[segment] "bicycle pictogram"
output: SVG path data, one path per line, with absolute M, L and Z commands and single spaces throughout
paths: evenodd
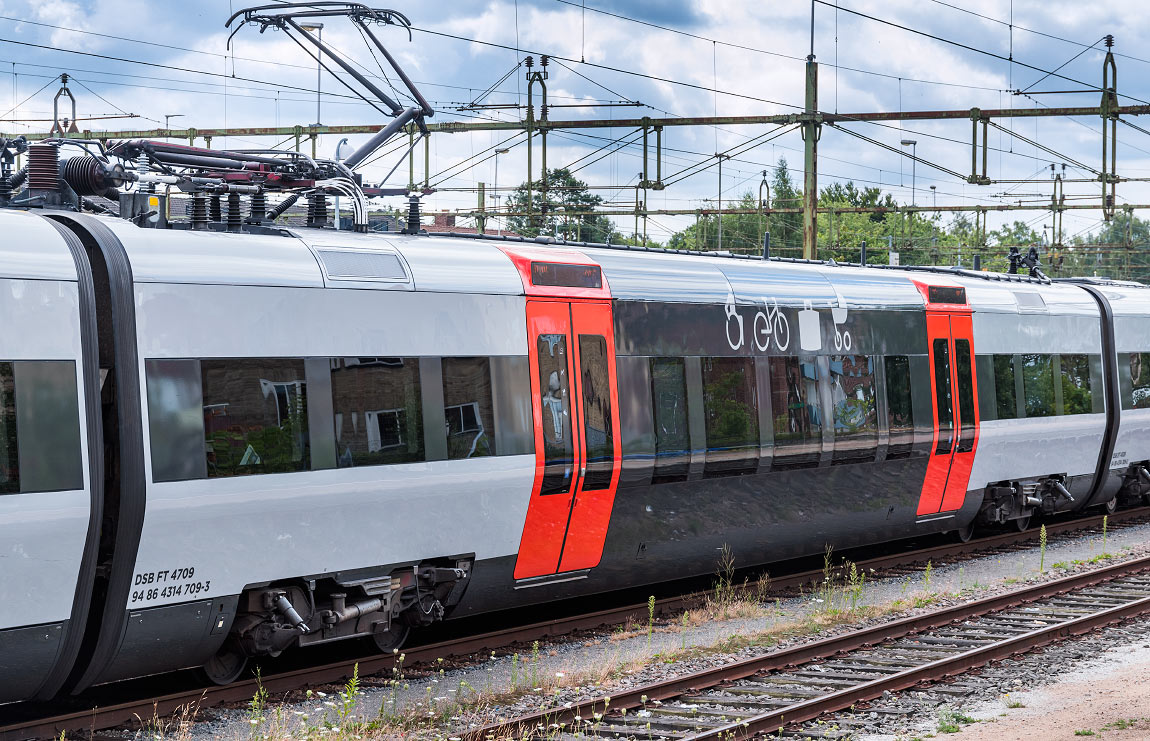
M 756 312 L 753 323 L 755 347 L 761 352 L 766 352 L 770 347 L 773 341 L 779 351 L 784 351 L 788 348 L 790 340 L 790 327 L 789 322 L 781 310 L 776 299 L 770 299 L 762 298 L 764 309 Z

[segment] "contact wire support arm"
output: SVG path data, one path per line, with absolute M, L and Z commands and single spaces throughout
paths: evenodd
M 380 102 L 389 110 L 393 120 L 348 158 L 345 164 L 353 169 L 382 146 L 402 128 L 412 122 L 426 135 L 425 119 L 433 116 L 435 111 L 410 78 L 370 28 L 370 23 L 396 25 L 407 29 L 411 40 L 410 21 L 403 14 L 393 10 L 372 8 L 364 4 L 325 0 L 327 1 L 253 6 L 234 13 L 224 25 L 230 28 L 236 24 L 228 39 L 228 44 L 244 24 L 259 25 L 261 34 L 269 28 L 282 30 L 343 84 L 382 113 L 387 113 L 375 103 Z M 417 106 L 405 107 L 388 95 L 333 48 L 305 29 L 299 20 L 345 16 L 362 32 L 365 40 L 381 54 L 403 82 Z M 363 87 L 371 96 L 365 95 L 333 72 L 323 61 L 325 57 L 331 60 Z M 314 44 L 316 51 L 312 52 L 304 43 Z

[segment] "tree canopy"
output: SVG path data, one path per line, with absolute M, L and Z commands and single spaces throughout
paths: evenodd
M 894 251 L 903 265 L 972 265 L 974 256 L 979 254 L 984 269 L 1006 271 L 1010 247 L 1018 246 L 1024 254 L 1031 245 L 1038 245 L 1043 270 L 1053 276 L 1092 275 L 1150 281 L 1150 222 L 1122 209 L 1096 233 L 1079 234 L 1054 247 L 1044 246 L 1049 239 L 1040 225 L 1050 216 L 1011 221 L 980 238 L 974 213 L 900 212 L 892 195 L 876 186 L 859 186 L 850 181 L 832 183 L 819 191 L 818 206 L 832 211 L 819 213 L 817 238 L 820 258 L 848 262 L 859 262 L 862 242 L 866 242 L 868 264 L 888 263 Z M 757 192 L 748 191 L 723 202 L 724 208 L 740 209 L 746 213 L 718 215 L 699 210 L 695 223 L 671 235 L 665 246 L 678 249 L 762 254 L 765 233 L 770 233 L 771 255 L 796 258 L 802 255 L 802 213 L 765 213 Z M 532 214 L 509 217 L 508 228 L 525 236 L 551 235 L 575 241 L 633 243 L 642 241 L 640 237 L 620 233 L 607 215 L 585 214 L 604 202 L 566 168 L 549 170 L 546 199 L 537 181 L 532 190 Z M 780 157 L 769 179 L 769 206 L 774 209 L 802 207 L 803 192 L 792 179 L 785 157 Z M 522 183 L 508 200 L 510 213 L 527 213 L 527 187 Z M 852 212 L 856 208 L 891 209 L 866 213 Z
M 507 228 L 523 236 L 532 237 L 541 235 L 554 236 L 568 240 L 594 242 L 619 241 L 613 224 L 607 216 L 584 213 L 592 211 L 604 201 L 601 197 L 591 193 L 586 183 L 573 175 L 568 168 L 548 169 L 546 197 L 542 191 L 542 185 L 538 181 L 532 184 L 530 215 L 509 216 Z M 526 214 L 528 210 L 528 190 L 525 182 L 519 186 L 509 198 L 507 204 L 510 214 Z

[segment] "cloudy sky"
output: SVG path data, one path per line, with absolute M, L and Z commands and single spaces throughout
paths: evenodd
M 513 107 L 456 112 L 492 86 L 486 104 L 525 103 L 524 68 L 513 70 L 527 54 L 551 54 L 564 61 L 550 66 L 550 101 L 575 106 L 553 111 L 553 119 L 771 114 L 797 111 L 803 102 L 804 59 L 811 49 L 811 0 L 426 0 L 389 2 L 413 22 L 413 38 L 394 26 L 377 32 L 438 110 L 434 121 L 511 120 L 523 114 Z M 44 131 L 51 116 L 54 75 L 70 73 L 80 117 L 136 113 L 140 118 L 85 120 L 81 128 L 112 130 L 154 128 L 173 113 L 172 126 L 205 128 L 307 125 L 316 121 L 315 63 L 279 32 L 244 27 L 228 49 L 225 18 L 246 5 L 238 0 L 0 0 L 0 131 Z M 1094 3 L 1060 0 L 840 0 L 815 4 L 814 51 L 820 64 L 820 109 L 841 112 L 1098 105 L 1099 93 L 1030 94 L 1081 89 L 1101 83 L 1103 35 L 1115 34 L 1121 103 L 1150 102 L 1150 14 L 1139 0 Z M 1042 201 L 1050 196 L 1049 163 L 1072 160 L 1067 176 L 1088 179 L 1100 165 L 1102 124 L 1096 117 L 1003 119 L 1004 127 L 1059 152 L 1054 156 L 1006 133 L 991 130 L 990 176 L 1009 182 L 977 187 L 920 163 L 913 170 L 908 159 L 825 126 L 820 144 L 819 185 L 848 180 L 886 188 L 898 201 L 960 205 Z M 722 164 L 723 199 L 757 190 L 762 171 L 784 156 L 801 181 L 802 143 L 797 131 L 767 141 L 770 127 L 671 127 L 665 134 L 664 176 L 707 161 L 697 172 L 648 197 L 651 208 L 688 209 L 715 205 L 720 185 L 714 156 L 744 142 L 750 148 Z M 573 164 L 607 201 L 624 207 L 632 202 L 642 156 L 638 144 L 592 152 L 633 130 L 616 128 L 558 132 L 549 139 L 549 166 Z M 494 160 L 487 151 L 512 134 L 506 131 L 435 135 L 431 143 L 431 182 L 447 189 L 495 182 Z M 964 174 L 970 167 L 970 123 L 963 121 L 876 125 L 856 122 L 845 127 L 898 148 L 901 139 L 914 139 L 919 157 Z M 320 118 L 324 124 L 376 124 L 384 118 L 324 74 Z M 1119 174 L 1150 178 L 1150 134 L 1119 126 Z M 329 21 L 323 35 L 370 74 L 380 75 L 376 60 L 349 24 Z M 518 136 L 498 162 L 501 188 L 526 177 L 525 138 Z M 431 209 L 474 206 L 474 193 L 444 189 L 429 200 Z M 1098 228 L 1100 212 L 1078 211 L 1064 217 L 1068 235 Z M 690 217 L 652 217 L 648 231 L 659 240 L 694 220 Z M 1150 189 L 1137 182 L 1119 185 L 1119 203 L 1150 203 Z M 275 139 L 234 137 L 212 146 L 249 147 L 283 145 Z M 365 168 L 368 180 L 382 179 L 396 162 L 394 154 Z M 1097 183 L 1070 183 L 1067 196 L 1098 197 Z M 319 150 L 330 155 L 338 142 L 323 138 Z M 1040 225 L 1046 219 L 1037 211 L 1020 217 Z M 406 182 L 405 164 L 391 182 Z

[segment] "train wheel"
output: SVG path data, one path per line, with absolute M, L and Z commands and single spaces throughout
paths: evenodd
M 216 685 L 227 685 L 237 680 L 243 673 L 247 665 L 248 658 L 236 642 L 229 638 L 224 644 L 216 655 L 196 671 L 201 678 Z
M 389 630 L 372 634 L 372 640 L 379 651 L 383 653 L 390 653 L 402 647 L 406 640 L 410 632 L 410 626 L 393 623 Z
M 957 538 L 961 543 L 966 543 L 970 541 L 973 535 L 975 527 L 975 523 L 973 519 L 968 525 L 955 531 L 954 531 Z
M 1118 508 L 1118 500 L 1117 495 L 1106 502 L 1103 506 L 1103 510 L 1105 514 L 1110 515 L 1114 514 Z
M 1030 515 L 1025 517 L 1013 520 L 1014 526 L 1018 532 L 1024 532 L 1028 529 L 1031 519 Z

